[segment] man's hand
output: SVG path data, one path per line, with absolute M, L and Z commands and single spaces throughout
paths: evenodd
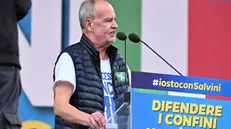
M 92 113 L 89 118 L 90 123 L 89 123 L 92 129 L 99 129 L 104 128 L 104 127 L 106 123 L 106 121 L 103 115 L 102 113 L 101 115 L 101 113 L 97 111 L 97 112 Z

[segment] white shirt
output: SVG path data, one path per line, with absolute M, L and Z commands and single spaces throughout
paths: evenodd
M 102 80 L 104 87 L 104 98 L 105 110 L 104 115 L 106 119 L 109 119 L 111 116 L 115 111 L 114 95 L 112 83 L 112 77 L 111 70 L 110 61 L 109 59 L 107 60 L 101 60 L 100 67 L 101 68 Z M 117 125 L 117 119 L 118 118 L 114 117 L 107 123 L 106 127 L 112 129 L 116 129 Z

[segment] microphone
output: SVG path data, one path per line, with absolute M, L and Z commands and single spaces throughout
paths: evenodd
M 121 32 L 118 32 L 116 35 L 116 36 L 119 40 L 124 41 L 124 42 L 125 47 L 124 45 L 125 52 L 125 64 L 126 62 L 126 41 L 127 37 L 125 33 Z
M 120 40 L 124 41 L 125 40 L 126 42 L 127 37 L 125 33 L 121 32 L 118 32 L 116 35 L 116 37 Z
M 161 56 L 155 51 L 147 44 L 138 37 L 140 36 L 135 35 L 137 34 L 131 33 L 129 35 L 129 40 L 130 40 L 135 43 L 137 43 L 141 42 L 145 45 L 153 52 L 158 56 L 166 63 L 180 75 L 183 76 L 181 73 L 168 62 Z
M 126 41 L 127 37 L 125 33 L 123 32 L 118 32 L 116 35 L 116 36 L 119 40 L 124 41 L 124 47 L 125 51 L 124 49 L 125 53 L 125 59 L 124 57 L 125 61 L 126 66 L 127 65 L 126 61 L 127 63 L 126 58 L 126 48 L 127 50 L 126 45 Z M 128 75 L 127 71 L 126 73 L 126 76 Z M 125 77 L 125 81 L 126 83 L 126 79 L 127 77 Z
M 116 35 L 116 36 L 119 40 L 124 41 L 125 55 L 125 59 L 124 57 L 126 66 L 127 64 L 126 61 L 127 63 L 126 58 L 126 48 L 127 50 L 126 45 L 126 41 L 127 37 L 125 33 L 123 32 L 118 32 Z M 125 103 L 130 103 L 130 92 L 125 92 L 123 96 L 119 96 L 123 98 Z M 126 81 L 127 77 L 125 77 L 125 78 L 125 83 L 127 80 Z M 128 74 L 126 71 L 126 76 L 128 76 Z

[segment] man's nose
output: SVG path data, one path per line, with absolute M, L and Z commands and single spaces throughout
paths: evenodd
M 118 27 L 118 25 L 115 20 L 112 25 L 113 28 L 117 29 Z

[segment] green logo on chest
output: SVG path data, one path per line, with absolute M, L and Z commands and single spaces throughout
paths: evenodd
M 128 82 L 128 79 L 125 72 L 116 72 L 115 75 L 119 83 L 120 82 Z

